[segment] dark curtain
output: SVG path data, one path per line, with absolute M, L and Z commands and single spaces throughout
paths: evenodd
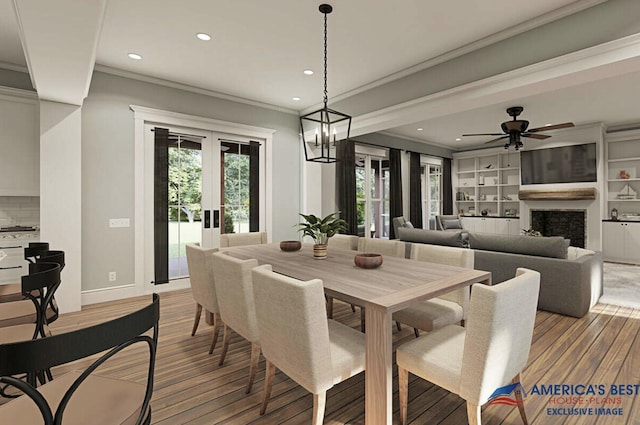
M 403 216 L 402 188 L 401 165 L 401 151 L 392 147 L 389 151 L 389 162 L 390 184 L 390 190 L 389 194 L 390 198 L 390 222 L 395 217 Z M 396 237 L 393 226 L 389 225 L 389 239 L 395 239 Z
M 259 149 L 260 145 L 259 142 L 251 141 L 249 148 L 249 154 L 250 158 L 249 167 L 249 232 L 255 232 L 259 231 L 259 182 Z
M 335 164 L 336 204 L 341 218 L 347 222 L 348 227 L 345 233 L 352 235 L 357 235 L 357 227 L 356 190 L 355 167 L 355 144 L 346 140 L 337 141 L 336 152 L 337 161 Z
M 422 180 L 421 175 L 420 153 L 411 152 L 410 157 L 410 187 L 409 191 L 410 197 L 410 203 L 409 220 L 415 228 L 423 228 L 422 217 L 422 191 L 421 184 Z
M 155 144 L 154 153 L 154 256 L 155 284 L 168 283 L 169 266 L 168 261 L 168 244 L 169 226 L 168 213 L 169 209 L 168 200 L 168 156 L 169 134 L 168 129 L 160 128 L 155 127 L 154 132 Z
M 449 215 L 453 214 L 453 194 L 452 187 L 451 164 L 451 159 L 447 158 L 443 158 L 442 161 L 442 215 Z

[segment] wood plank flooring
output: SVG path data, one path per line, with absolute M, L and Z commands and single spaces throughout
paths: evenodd
M 280 372 L 276 375 L 271 399 L 266 416 L 259 415 L 264 375 L 264 359 L 260 363 L 260 368 L 251 394 L 244 393 L 248 372 L 250 345 L 239 336 L 233 336 L 224 366 L 218 366 L 222 337 L 212 356 L 207 354 L 213 329 L 203 319 L 195 336 L 190 336 L 195 308 L 189 289 L 161 294 L 161 314 L 160 337 L 155 377 L 155 388 L 152 404 L 154 424 L 219 424 L 234 425 L 257 424 L 311 424 L 312 396 Z M 605 384 L 608 389 L 611 384 L 640 384 L 640 310 L 598 305 L 581 320 L 545 312 L 538 312 L 528 366 L 522 374 L 523 384 L 527 392 L 535 384 Z M 421 379 L 410 376 L 408 414 L 411 425 L 438 424 L 455 425 L 466 424 L 466 406 L 462 399 Z M 548 396 L 529 394 L 524 403 L 531 425 L 557 424 L 584 425 L 640 424 L 640 396 L 622 396 L 622 404 L 608 407 L 623 407 L 623 416 L 588 415 L 574 416 L 550 415 L 548 408 L 572 406 L 550 404 Z M 364 424 L 364 375 L 360 374 L 336 386 L 328 392 L 325 424 Z M 62 315 L 52 326 L 52 332 L 58 333 L 101 322 L 145 305 L 152 297 L 145 297 L 87 306 L 80 312 Z M 103 367 L 100 372 L 144 382 L 146 361 L 140 349 L 129 349 Z M 516 409 L 492 404 L 483 410 L 483 423 L 490 425 L 522 424 Z M 352 313 L 347 303 L 335 302 L 335 319 L 358 329 L 360 313 Z M 394 328 L 394 346 L 413 338 L 413 330 L 405 327 L 399 332 Z M 54 374 L 86 365 L 89 360 L 80 360 L 77 364 L 64 366 L 54 370 Z M 400 423 L 397 408 L 397 378 L 394 378 L 394 423 Z

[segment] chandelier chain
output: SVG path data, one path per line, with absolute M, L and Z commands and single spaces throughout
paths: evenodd
M 324 107 L 327 108 L 328 97 L 327 82 L 327 13 L 324 13 Z

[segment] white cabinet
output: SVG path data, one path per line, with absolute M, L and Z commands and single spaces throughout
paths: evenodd
M 462 217 L 462 222 L 464 229 L 474 232 L 491 233 L 504 234 L 519 235 L 520 231 L 519 218 L 504 218 L 482 217 Z
M 0 196 L 39 196 L 39 114 L 37 99 L 33 99 L 16 96 L 7 95 L 0 91 L 0 127 L 3 131 L 0 135 Z
M 521 231 L 520 226 L 520 220 L 517 218 L 496 218 L 496 233 L 503 234 L 516 235 L 520 235 Z
M 605 260 L 620 261 L 640 264 L 640 223 L 618 222 L 603 222 L 603 250 Z

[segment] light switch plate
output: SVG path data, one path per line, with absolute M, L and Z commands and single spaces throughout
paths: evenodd
M 114 219 L 109 219 L 109 227 L 111 228 L 115 228 L 130 227 L 130 219 L 128 218 L 112 218 Z

